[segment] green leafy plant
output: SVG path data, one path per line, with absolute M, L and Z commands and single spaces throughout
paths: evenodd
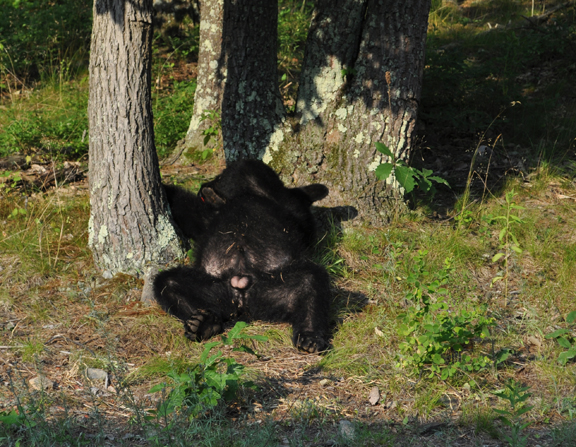
M 426 251 L 420 251 L 416 257 L 416 262 L 406 281 L 412 285 L 405 298 L 413 304 L 400 316 L 402 322 L 397 332 L 405 339 L 400 344 L 400 366 L 410 366 L 420 370 L 428 370 L 430 378 L 438 373 L 443 381 L 454 376 L 460 371 L 477 371 L 485 368 L 491 361 L 486 355 L 474 356 L 472 352 L 475 339 L 489 336 L 488 328 L 494 324 L 492 318 L 487 316 L 487 306 L 482 306 L 472 310 L 457 310 L 448 304 L 449 291 L 445 288 L 453 271 L 450 258 L 445 260 L 443 268 L 431 275 L 427 270 L 425 261 Z M 423 280 L 432 275 L 428 282 Z
M 18 217 L 18 216 L 25 215 L 27 214 L 26 209 L 18 207 L 17 207 L 12 210 L 12 211 L 8 216 L 8 218 L 14 219 Z
M 510 264 L 509 260 L 512 252 L 519 254 L 523 252 L 513 231 L 513 224 L 523 224 L 524 222 L 521 218 L 513 214 L 513 210 L 522 210 L 526 208 L 518 205 L 514 202 L 515 192 L 512 190 L 505 194 L 506 203 L 504 207 L 506 213 L 503 215 L 492 217 L 493 220 L 498 220 L 503 222 L 503 227 L 499 234 L 499 251 L 493 256 L 492 260 L 493 264 L 503 258 L 504 264 L 504 272 L 500 273 L 492 279 L 492 286 L 496 281 L 504 280 L 504 297 L 508 298 L 508 291 L 509 269 Z
M 571 330 L 566 328 L 562 328 L 544 336 L 548 339 L 556 339 L 559 345 L 566 350 L 559 355 L 558 362 L 564 365 L 570 360 L 576 358 L 576 338 L 571 334 Z M 572 324 L 576 322 L 576 311 L 572 311 L 567 315 L 566 320 L 567 324 Z
M 468 210 L 463 210 L 453 218 L 458 223 L 458 227 L 460 227 L 463 225 L 469 226 L 474 220 L 474 215 L 472 211 Z
M 9 428 L 13 426 L 19 427 L 25 423 L 25 417 L 17 412 L 15 409 L 10 411 L 0 411 L 0 423 Z
M 0 192 L 10 192 L 16 189 L 19 183 L 22 179 L 20 174 L 10 171 L 6 171 L 1 173 L 0 174 L 0 179 L 6 179 L 4 180 L 0 180 Z M 14 211 L 9 217 L 13 217 Z M 15 210 L 17 213 L 16 209 Z
M 436 188 L 432 182 L 439 183 L 449 186 L 448 181 L 436 176 L 432 176 L 433 171 L 425 168 L 421 170 L 408 166 L 404 160 L 397 159 L 387 146 L 382 143 L 376 142 L 375 145 L 377 150 L 391 159 L 391 162 L 381 163 L 376 169 L 375 173 L 378 179 L 384 181 L 393 173 L 395 178 L 404 189 L 406 193 L 411 193 L 417 185 L 425 194 L 429 194 L 433 197 L 436 192 Z
M 347 78 L 348 77 L 350 78 L 356 75 L 358 71 L 353 68 L 346 68 L 341 70 L 341 74 L 343 78 Z M 380 144 L 379 142 L 378 144 Z
M 534 406 L 528 406 L 524 403 L 532 396 L 532 393 L 527 392 L 530 387 L 524 386 L 513 380 L 506 384 L 506 388 L 492 393 L 501 399 L 509 401 L 510 410 L 493 409 L 499 415 L 499 419 L 510 429 L 510 435 L 504 434 L 504 439 L 513 447 L 522 447 L 527 445 L 527 436 L 521 436 L 524 429 L 531 424 L 528 422 L 523 422 L 522 416 L 531 410 Z
M 207 342 L 200 358 L 200 362 L 193 368 L 181 374 L 173 370 L 166 375 L 173 381 L 171 385 L 164 383 L 158 384 L 150 389 L 151 393 L 161 392 L 168 397 L 161 401 L 157 408 L 150 417 L 161 417 L 166 419 L 170 414 L 182 409 L 187 409 L 191 417 L 197 416 L 205 411 L 215 407 L 222 398 L 229 400 L 234 398 L 241 382 L 241 376 L 245 367 L 231 358 L 224 357 L 222 351 L 218 350 L 215 354 L 211 354 L 212 349 L 219 346 L 234 345 L 235 341 L 255 340 L 264 342 L 268 339 L 263 336 L 253 336 L 242 333 L 247 323 L 243 322 L 238 322 L 229 332 L 227 336 L 221 335 L 221 341 Z M 243 344 L 241 344 L 232 350 L 257 355 L 252 349 Z M 252 382 L 244 382 L 245 386 L 253 386 Z

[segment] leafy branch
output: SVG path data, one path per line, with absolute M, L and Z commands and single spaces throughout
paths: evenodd
M 384 143 L 376 142 L 375 145 L 377 150 L 391 159 L 391 162 L 381 163 L 376 169 L 375 174 L 379 180 L 385 180 L 393 173 L 396 180 L 404 189 L 406 193 L 411 193 L 417 185 L 425 194 L 431 194 L 432 198 L 436 192 L 436 188 L 432 182 L 444 184 L 449 187 L 448 181 L 437 176 L 432 176 L 433 171 L 425 168 L 421 170 L 408 166 L 404 160 L 396 158 L 390 149 Z
M 489 336 L 489 328 L 495 324 L 493 318 L 487 316 L 487 307 L 482 305 L 479 309 L 469 310 L 457 309 L 450 305 L 450 293 L 446 287 L 454 270 L 451 259 L 445 259 L 443 268 L 430 273 L 427 268 L 425 258 L 427 251 L 419 251 L 407 280 L 411 287 L 405 297 L 411 305 L 400 317 L 401 322 L 397 333 L 404 339 L 400 344 L 399 366 L 412 367 L 421 372 L 427 369 L 429 379 L 438 374 L 442 380 L 446 380 L 460 372 L 483 370 L 489 363 L 489 358 L 483 355 L 474 355 L 473 350 L 475 339 L 483 339 Z
M 561 328 L 545 336 L 546 339 L 556 339 L 560 346 L 567 349 L 559 355 L 558 360 L 559 364 L 565 365 L 570 360 L 576 358 L 576 338 L 572 334 L 571 330 L 566 328 Z M 571 324 L 576 323 L 576 311 L 571 311 L 566 318 L 566 323 Z

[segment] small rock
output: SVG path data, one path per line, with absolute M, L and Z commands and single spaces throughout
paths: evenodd
M 368 399 L 371 405 L 374 406 L 378 403 L 380 399 L 380 395 L 379 390 L 377 386 L 374 386 L 371 390 Z
M 102 380 L 106 380 L 108 377 L 108 373 L 103 370 L 95 368 L 87 368 L 86 373 L 87 377 L 90 379 Z
M 527 339 L 527 340 L 530 344 L 535 346 L 537 347 L 541 347 L 542 344 L 541 341 L 534 336 L 529 336 Z
M 54 388 L 54 382 L 53 382 L 44 376 L 40 375 L 37 376 L 37 377 L 30 379 L 29 383 L 32 388 L 36 390 L 38 390 Z
M 355 436 L 355 432 L 353 424 L 349 421 L 345 420 L 341 420 L 339 423 L 339 432 L 342 437 L 343 438 L 349 441 L 353 440 Z
M 326 386 L 332 382 L 330 380 L 325 378 L 326 379 L 323 379 L 318 383 L 322 386 Z
M 107 372 L 103 370 L 95 368 L 87 368 L 86 373 L 86 377 L 91 380 L 99 380 L 104 382 L 104 388 L 107 388 L 109 385 L 109 378 Z
M 112 273 L 108 270 L 104 270 L 106 271 L 103 271 L 102 276 L 104 279 L 112 279 L 113 277 Z

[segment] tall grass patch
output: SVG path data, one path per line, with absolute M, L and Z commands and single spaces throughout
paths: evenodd
M 51 83 L 38 90 L 22 90 L 20 94 L 12 94 L 10 100 L 5 102 L 0 112 L 0 156 L 5 156 L 17 152 L 28 154 L 48 154 L 55 158 L 78 159 L 88 151 L 88 123 L 87 116 L 88 94 L 88 80 L 86 76 L 74 82 Z
M 63 0 L 56 2 L 47 2 L 40 0 L 0 0 L 0 7 L 0 74 L 0 92 L 18 90 L 30 83 L 46 77 L 67 78 L 85 69 L 88 53 L 92 22 L 92 4 L 79 0 Z
M 62 195 L 54 194 L 46 196 L 38 195 L 32 198 L 24 198 L 14 195 L 2 198 L 0 210 L 0 219 L 4 224 L 1 234 L 0 245 L 2 254 L 7 266 L 1 273 L 7 284 L 62 274 L 70 270 L 74 271 L 85 265 L 90 256 L 86 244 L 88 215 L 89 210 L 86 198 L 75 197 L 73 190 L 71 194 Z
M 554 152 L 556 160 L 564 155 L 573 137 L 574 114 L 570 112 L 574 106 L 567 99 L 571 88 L 569 80 L 572 69 L 563 62 L 571 52 L 576 37 L 574 25 L 575 7 L 565 8 L 551 23 L 532 28 L 521 16 L 530 17 L 532 2 L 500 1 L 473 2 L 459 7 L 452 3 L 436 5 L 431 12 L 427 46 L 421 116 L 424 121 L 436 129 L 443 129 L 451 135 L 465 136 L 484 132 L 492 126 L 491 135 L 504 134 L 506 143 L 512 142 L 533 149 L 536 157 L 540 151 L 540 142 L 545 141 L 549 151 Z

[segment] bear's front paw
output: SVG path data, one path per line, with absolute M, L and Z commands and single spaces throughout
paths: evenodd
M 294 336 L 294 344 L 296 348 L 302 351 L 309 353 L 318 353 L 324 351 L 328 348 L 328 343 L 322 337 L 317 334 L 311 333 L 300 333 Z
M 192 341 L 199 341 L 208 339 L 217 334 L 222 332 L 222 325 L 219 317 L 210 312 L 201 310 L 197 310 L 196 313 L 192 314 L 184 323 L 185 336 Z

